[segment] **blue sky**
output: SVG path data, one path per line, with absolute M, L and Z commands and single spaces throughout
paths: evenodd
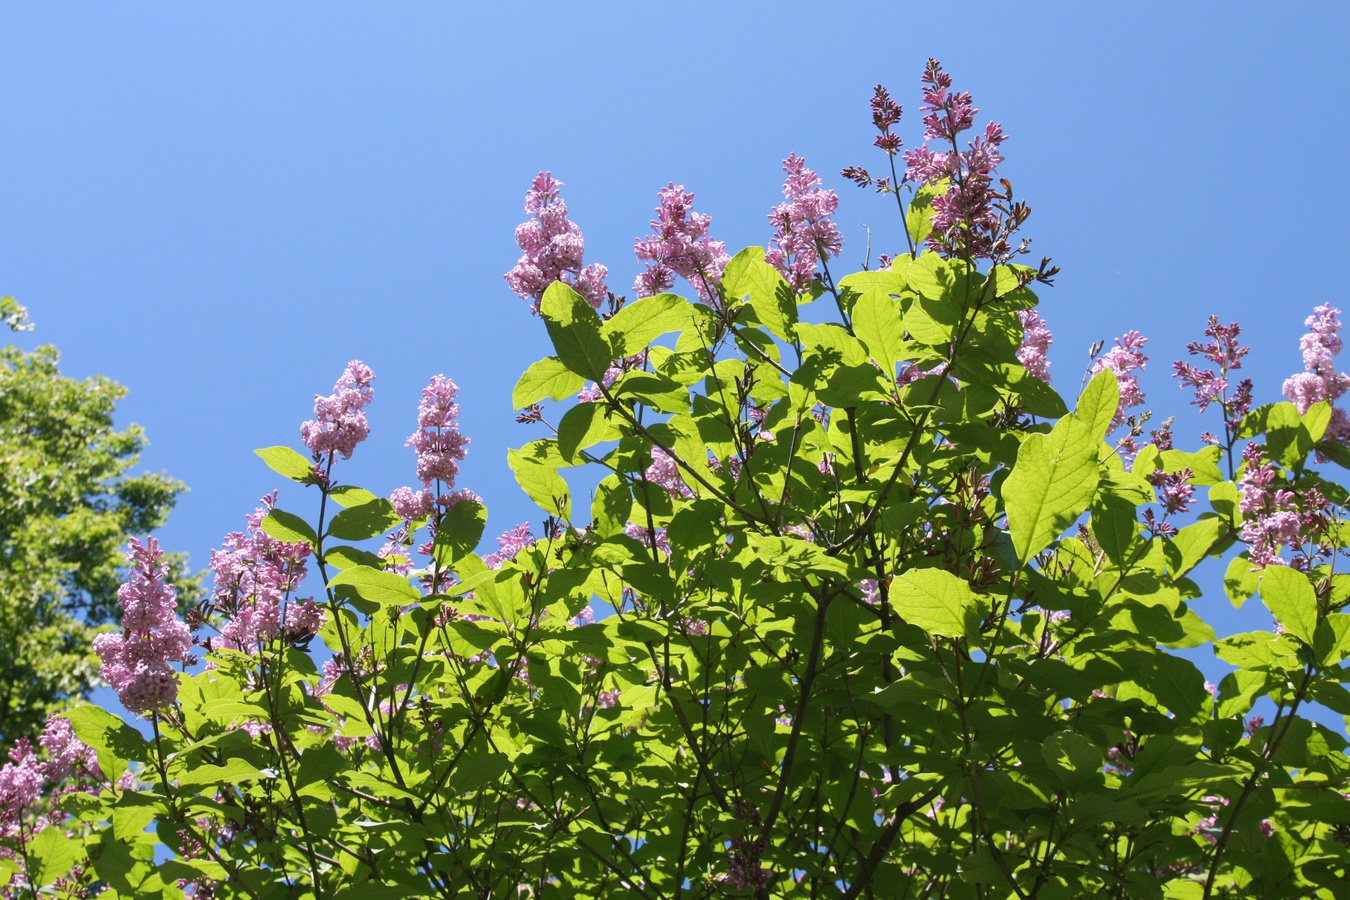
M 1342 4 L 819 3 L 664 4 L 229 4 L 9 4 L 0 9 L 0 289 L 27 305 L 39 328 L 20 344 L 56 343 L 68 375 L 106 374 L 130 387 L 120 418 L 144 425 L 152 442 L 142 461 L 191 485 L 160 539 L 205 566 L 211 549 L 279 482 L 251 452 L 256 447 L 298 443 L 298 425 L 352 357 L 377 371 L 372 435 L 341 476 L 383 494 L 413 480 L 413 454 L 402 442 L 414 427 L 419 389 L 438 372 L 461 385 L 462 429 L 474 440 L 460 482 L 486 498 L 492 534 L 541 517 L 511 480 L 505 450 L 542 435 L 514 423 L 509 392 L 521 370 L 549 352 L 543 329 L 501 279 L 519 255 L 511 237 L 532 175 L 551 169 L 587 239 L 587 262 L 605 262 L 619 291 L 637 274 L 632 240 L 647 233 L 659 187 L 683 183 L 732 250 L 769 240 L 768 210 L 781 199 L 781 159 L 796 151 L 842 194 L 843 267 L 860 268 L 870 225 L 875 253 L 901 242 L 893 208 L 837 176 L 845 164 L 877 166 L 867 105 L 873 84 L 884 82 L 907 111 L 899 129 L 911 146 L 920 137 L 918 75 L 933 55 L 1009 134 L 1002 173 L 1033 206 L 1033 251 L 1065 267 L 1041 307 L 1055 334 L 1052 372 L 1060 391 L 1072 396 L 1091 344 L 1136 327 L 1150 337 L 1146 386 L 1159 417 L 1178 412 L 1178 444 L 1192 446 L 1202 427 L 1167 374 L 1212 313 L 1244 324 L 1259 403 L 1277 400 L 1282 379 L 1300 369 L 1302 318 L 1323 301 L 1350 306 L 1342 278 L 1350 76 L 1344 63 L 1350 8 Z M 1223 631 L 1238 623 L 1219 594 L 1201 609 Z M 314 496 L 296 489 L 282 505 L 311 515 Z

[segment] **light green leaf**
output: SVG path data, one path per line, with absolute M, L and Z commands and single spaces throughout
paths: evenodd
M 358 541 L 375 537 L 397 528 L 403 520 L 395 513 L 392 503 L 388 500 L 376 497 L 365 503 L 342 510 L 329 522 L 328 535 L 341 540 Z
M 1016 464 L 1003 485 L 1002 492 L 1014 549 L 1020 562 L 1024 564 L 1052 543 L 1091 504 L 1098 482 L 1097 447 L 1099 442 L 1076 416 L 1066 416 L 1059 421 L 1050 433 L 1029 435 L 1020 446 Z
M 314 467 L 312 461 L 291 448 L 283 445 L 255 450 L 256 454 L 274 471 L 291 480 L 301 483 L 311 483 L 314 476 Z
M 1259 573 L 1252 571 L 1252 564 L 1250 559 L 1239 556 L 1230 561 L 1224 579 L 1225 592 L 1235 608 L 1240 609 L 1247 599 L 1254 595 L 1259 587 L 1260 579 Z
M 483 503 L 473 498 L 464 498 L 455 503 L 447 512 L 438 526 L 433 545 L 433 553 L 437 561 L 444 567 L 450 567 L 473 552 L 481 540 L 487 520 L 487 510 Z
M 149 757 L 149 746 L 147 740 L 135 729 L 119 718 L 97 706 L 84 704 L 61 714 L 70 721 L 73 729 L 82 742 L 94 749 L 97 753 L 100 767 L 107 778 L 114 781 L 124 773 L 127 761 L 146 761 Z
M 265 533 L 277 540 L 289 543 L 309 543 L 316 546 L 319 540 L 312 527 L 303 518 L 279 509 L 272 509 L 259 525 Z
M 558 427 L 558 449 L 564 459 L 570 462 L 578 460 L 579 452 L 599 443 L 619 439 L 619 430 L 610 416 L 610 411 L 605 405 L 598 403 L 578 403 L 565 413 Z
M 1119 407 L 1120 397 L 1118 382 L 1115 374 L 1109 369 L 1103 369 L 1088 383 L 1081 395 L 1074 413 L 1089 429 L 1096 441 L 1103 440 Z
M 575 395 L 585 386 L 586 379 L 571 370 L 556 356 L 551 356 L 535 363 L 521 375 L 513 391 L 512 402 L 516 409 L 524 408 L 545 399 L 562 400 Z
M 337 573 L 330 581 L 329 586 L 349 585 L 355 589 L 357 594 L 367 601 L 381 604 L 402 606 L 418 602 L 421 598 L 421 593 L 411 586 L 406 578 L 395 573 L 382 571 L 365 566 L 356 566 Z
M 909 358 L 904 337 L 904 328 L 898 302 L 882 291 L 872 290 L 864 293 L 855 300 L 852 320 L 855 334 L 867 347 L 871 355 L 887 378 L 894 379 L 897 361 Z
M 747 536 L 748 545 L 759 558 L 772 565 L 793 571 L 843 575 L 848 575 L 848 565 L 841 560 L 830 556 L 818 545 L 798 538 L 770 537 L 751 532 Z
M 28 854 L 38 863 L 34 887 L 45 886 L 59 878 L 67 876 L 74 865 L 85 857 L 83 842 L 67 837 L 59 827 L 47 827 L 29 842 L 27 848 Z
M 643 351 L 656 338 L 668 333 L 682 330 L 694 322 L 694 308 L 687 300 L 674 294 L 662 293 L 627 304 L 603 326 L 603 333 L 609 342 L 613 358 L 619 358 L 634 355 Z
M 570 522 L 571 514 L 570 490 L 556 468 L 537 462 L 519 450 L 512 449 L 508 453 L 508 462 L 520 486 L 531 499 L 550 515 L 560 515 Z
M 888 594 L 892 608 L 908 622 L 930 633 L 947 637 L 961 637 L 976 634 L 985 615 L 985 605 L 964 580 L 945 570 L 935 568 L 909 569 L 895 576 L 890 583 Z
M 556 281 L 546 289 L 542 299 L 540 311 L 559 359 L 571 371 L 591 381 L 600 381 L 614 358 L 602 331 L 603 322 L 597 313 L 581 295 L 561 281 Z
M 1306 574 L 1286 566 L 1267 566 L 1261 577 L 1260 592 L 1263 601 L 1271 613 L 1283 626 L 1286 633 L 1298 637 L 1309 644 L 1313 643 L 1318 617 L 1318 609 L 1315 592 Z
M 749 247 L 736 254 L 726 265 L 723 276 L 722 287 L 728 300 L 734 303 L 746 298 L 761 323 L 778 338 L 789 341 L 793 339 L 793 329 L 797 320 L 796 298 L 788 284 L 776 270 L 764 261 L 764 250 L 760 247 Z

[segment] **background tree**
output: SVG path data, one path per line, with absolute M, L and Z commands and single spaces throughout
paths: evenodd
M 29 353 L 10 344 L 0 351 L 0 749 L 40 732 L 49 713 L 90 692 L 99 664 L 91 649 L 92 635 L 117 617 L 117 593 L 127 537 L 160 527 L 185 485 L 163 474 L 127 475 L 147 441 L 137 425 L 118 431 L 113 424 L 114 407 L 127 389 L 102 375 L 80 380 L 60 375 L 56 348 L 44 345 Z M 24 308 L 6 296 L 0 303 L 0 318 L 13 331 L 31 330 Z M 181 597 L 195 597 L 196 579 L 183 576 L 185 558 L 179 555 L 173 562 Z

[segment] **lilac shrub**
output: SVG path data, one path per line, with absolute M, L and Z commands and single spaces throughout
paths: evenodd
M 468 450 L 454 381 L 436 374 L 422 393 L 404 483 L 386 496 L 343 482 L 343 463 L 366 436 L 373 372 L 354 360 L 300 433 L 308 454 L 280 446 L 258 452 L 310 512 L 293 514 L 272 494 L 213 557 L 214 595 L 188 616 L 197 637 L 178 619 L 153 540 L 132 544 L 122 632 L 99 638 L 107 676 L 148 735 L 89 705 L 51 723 L 40 751 L 23 744 L 0 770 L 0 897 L 156 895 L 162 897 L 885 897 L 1338 898 L 1350 883 L 1350 758 L 1326 715 L 1349 712 L 1350 586 L 1343 571 L 1346 491 L 1327 469 L 1347 466 L 1338 311 L 1319 306 L 1303 344 L 1307 372 L 1286 384 L 1287 401 L 1256 406 L 1237 326 L 1213 319 L 1173 372 L 1201 414 L 1223 419 L 1192 450 L 1144 405 L 1145 337 L 1131 330 L 1093 358 L 1076 397 L 1050 387 L 1050 331 L 1032 287 L 1051 283 L 1056 267 L 1023 265 L 1029 210 L 999 171 L 1007 138 L 933 60 L 921 75 L 923 143 L 905 150 L 902 107 L 879 85 L 870 112 L 888 174 L 850 166 L 842 175 L 896 203 L 902 221 L 875 269 L 839 274 L 838 196 L 794 153 L 766 246 L 729 256 L 683 186 L 668 183 L 638 256 L 633 300 L 611 295 L 549 173 L 532 183 L 509 284 L 543 321 L 555 351 L 521 375 L 512 397 L 533 438 L 507 460 L 542 520 L 510 527 L 481 555 L 487 508 L 458 478 Z M 1204 619 L 1221 615 L 1199 585 L 1217 565 L 1234 605 L 1259 597 L 1274 626 L 1220 638 Z M 798 308 L 828 294 L 837 321 L 803 322 Z M 1177 650 L 1212 650 L 1216 683 Z

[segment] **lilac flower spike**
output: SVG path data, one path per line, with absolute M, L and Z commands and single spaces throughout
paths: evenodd
M 302 440 L 310 449 L 317 463 L 326 454 L 340 453 L 343 459 L 349 459 L 356 446 L 369 435 L 369 427 L 363 410 L 373 399 L 372 381 L 376 378 L 371 369 L 358 360 L 351 360 L 334 386 L 334 393 L 326 397 L 316 395 L 314 404 L 315 420 L 307 421 L 301 425 Z
M 729 259 L 724 242 L 713 240 L 708 234 L 711 217 L 693 210 L 694 193 L 685 193 L 683 186 L 671 183 L 659 192 L 660 203 L 657 208 L 657 218 L 650 223 L 656 234 L 636 240 L 635 253 L 639 262 L 647 262 L 647 268 L 638 276 L 633 289 L 639 296 L 646 297 L 669 290 L 678 276 L 694 286 L 701 301 L 711 304 L 716 302 L 715 286 L 720 284 L 723 271 Z
M 1105 369 L 1110 369 L 1117 377 L 1120 394 L 1119 405 L 1111 424 L 1112 431 L 1125 421 L 1127 409 L 1144 404 L 1145 397 L 1134 373 L 1145 368 L 1148 358 L 1142 351 L 1148 339 L 1138 332 L 1132 330 L 1114 341 L 1116 346 L 1098 358 L 1090 370 L 1089 375 L 1095 375 Z
M 459 470 L 458 463 L 466 458 L 469 439 L 459 431 L 457 419 L 460 409 L 455 400 L 459 389 L 452 380 L 438 373 L 424 389 L 419 405 L 418 430 L 408 437 L 406 444 L 415 450 L 417 457 L 417 475 L 425 488 L 431 489 L 439 483 L 445 492 L 437 490 L 436 495 L 425 500 L 399 494 L 395 499 L 404 511 L 420 510 L 433 502 L 439 502 L 443 507 L 451 505 L 465 495 L 453 490 Z
M 593 308 L 599 308 L 609 293 L 605 282 L 609 271 L 602 265 L 583 266 L 584 241 L 581 229 L 568 218 L 568 212 L 559 190 L 563 183 L 554 179 L 549 172 L 541 172 L 536 177 L 526 195 L 525 211 L 532 217 L 516 228 L 515 238 L 523 253 L 513 268 L 504 276 L 512 290 L 523 299 L 530 301 L 532 313 L 538 314 L 544 292 L 553 282 L 561 280 L 577 290 Z
M 122 703 L 130 712 L 149 716 L 173 703 L 177 698 L 178 686 L 172 663 L 182 663 L 193 642 L 187 626 L 176 618 L 176 592 L 168 581 L 169 569 L 156 540 L 151 536 L 144 543 L 132 538 L 127 556 L 131 571 L 127 580 L 117 592 L 122 611 L 123 633 L 104 633 L 95 637 L 94 648 L 102 662 L 100 675 L 117 692 Z
M 1333 403 L 1332 417 L 1325 433 L 1325 438 L 1343 444 L 1350 444 L 1350 420 L 1345 411 L 1334 404 L 1350 387 L 1350 374 L 1336 372 L 1335 359 L 1344 345 L 1338 333 L 1342 327 L 1339 317 L 1341 311 L 1328 303 L 1315 308 L 1314 313 L 1304 321 L 1312 330 L 1303 336 L 1300 343 L 1306 371 L 1292 376 L 1283 383 L 1283 395 L 1296 405 L 1300 414 L 1305 414 L 1309 408 L 1319 402 L 1325 401 Z M 1319 453 L 1318 460 L 1325 461 Z
M 1044 320 L 1035 309 L 1026 309 L 1018 312 L 1024 331 L 1023 339 L 1017 353 L 1018 359 L 1031 375 L 1047 383 L 1050 382 L 1048 351 L 1053 341 L 1053 335 Z
M 777 226 L 771 247 L 766 254 L 766 261 L 780 272 L 797 292 L 805 291 L 815 276 L 817 268 L 824 260 L 841 252 L 843 243 L 841 235 L 831 217 L 837 209 L 838 197 L 834 191 L 821 188 L 819 176 L 794 153 L 782 165 L 787 176 L 783 189 L 786 202 L 774 208 L 768 217 Z

